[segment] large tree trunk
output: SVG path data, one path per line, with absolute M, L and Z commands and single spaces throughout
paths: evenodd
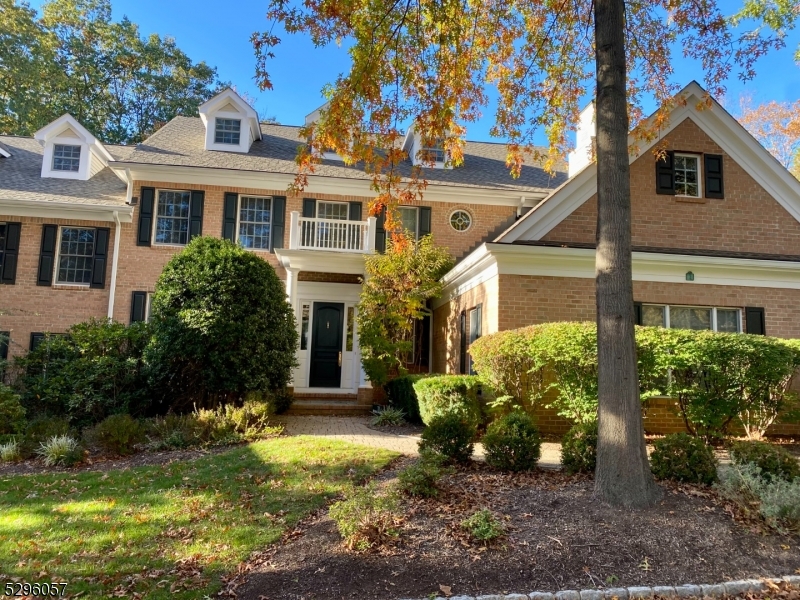
M 595 0 L 595 27 L 597 90 L 596 108 L 597 180 L 598 218 L 597 222 L 596 289 L 598 344 L 599 426 L 595 494 L 601 500 L 617 506 L 644 507 L 652 505 L 660 496 L 649 467 L 645 446 L 635 352 L 631 244 L 631 217 L 625 48 L 624 43 L 624 0 Z

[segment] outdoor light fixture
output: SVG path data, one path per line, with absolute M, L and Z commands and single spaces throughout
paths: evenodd
M 695 277 L 693 272 L 689 271 L 688 271 L 685 276 L 686 281 L 694 281 Z

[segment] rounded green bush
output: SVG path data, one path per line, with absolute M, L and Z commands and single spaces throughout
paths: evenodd
M 502 417 L 490 425 L 482 440 L 486 455 L 486 463 L 495 468 L 515 472 L 533 470 L 541 454 L 541 438 L 532 418 L 524 412 L 514 411 Z
M 422 434 L 422 439 L 419 444 L 420 452 L 428 451 L 442 455 L 457 462 L 465 463 L 470 460 L 474 447 L 474 440 L 477 432 L 474 424 L 462 416 L 456 413 L 447 413 L 433 418 Z
M 434 418 L 449 413 L 454 413 L 465 419 L 477 427 L 483 422 L 483 412 L 479 394 L 481 390 L 481 382 L 477 376 L 459 375 L 442 375 L 431 377 L 425 377 L 413 382 L 413 388 L 418 401 L 420 417 L 425 425 L 430 425 Z
M 704 484 L 709 485 L 717 481 L 717 463 L 712 449 L 702 439 L 690 436 L 685 433 L 669 434 L 654 443 L 654 450 L 650 457 L 652 471 L 656 478 L 681 482 Z
M 769 482 L 779 478 L 790 482 L 800 477 L 800 462 L 786 450 L 778 446 L 772 445 L 766 442 L 754 441 L 744 441 L 732 444 L 730 450 L 732 460 L 737 464 L 751 463 L 759 467 L 762 477 Z
M 135 445 L 145 440 L 145 429 L 139 421 L 126 414 L 118 414 L 110 416 L 94 427 L 85 431 L 84 436 L 87 442 L 100 446 L 104 450 L 122 456 L 134 453 Z
M 564 470 L 567 474 L 584 473 L 591 473 L 595 471 L 596 463 L 598 432 L 598 423 L 594 422 L 576 424 L 563 436 L 561 447 L 561 463 Z

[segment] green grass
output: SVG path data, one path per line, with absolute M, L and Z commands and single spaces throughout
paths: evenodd
M 111 594 L 133 597 L 140 594 L 149 599 L 172 598 L 201 598 L 220 590 L 222 577 L 255 550 L 275 542 L 293 524 L 340 492 L 350 482 L 368 477 L 396 457 L 392 452 L 312 437 L 282 437 L 249 444 L 221 454 L 192 461 L 100 473 L 68 473 L 0 478 L 0 585 L 10 576 L 29 582 L 67 581 L 67 595 L 83 593 L 81 597 L 99 597 Z

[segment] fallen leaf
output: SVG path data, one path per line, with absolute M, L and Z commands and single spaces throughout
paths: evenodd
M 442 592 L 448 597 L 452 595 L 452 590 L 451 586 L 447 586 L 440 583 L 439 587 Z

